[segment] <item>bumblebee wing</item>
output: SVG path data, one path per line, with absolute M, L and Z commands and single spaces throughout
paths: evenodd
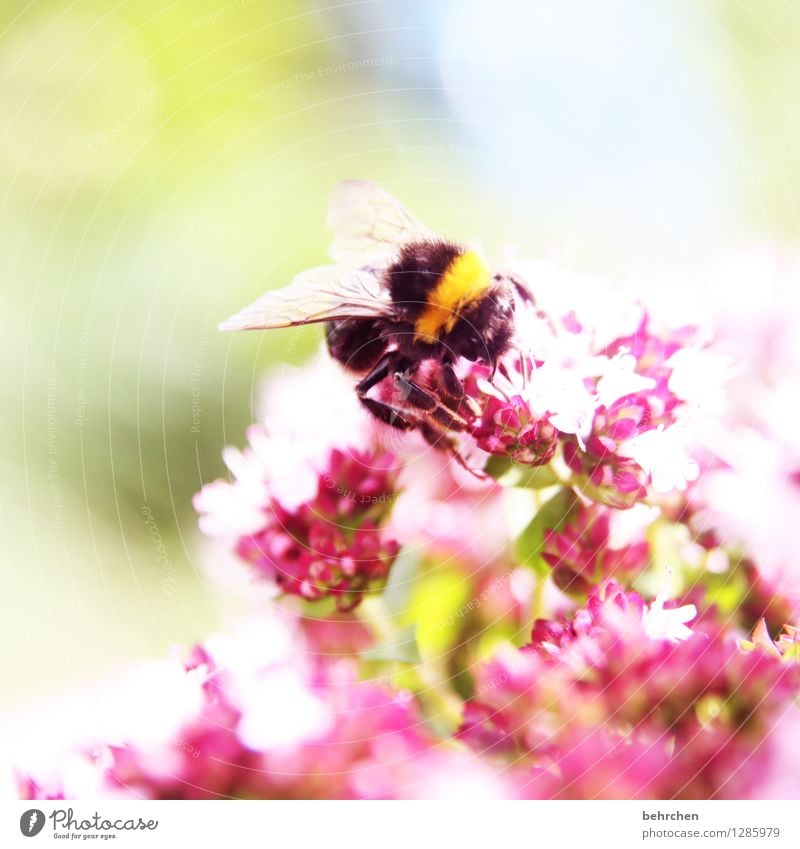
M 346 318 L 373 318 L 385 315 L 392 303 L 389 294 L 374 274 L 341 266 L 331 265 L 310 269 L 299 274 L 290 285 L 278 290 L 268 292 L 252 304 L 219 325 L 220 330 L 272 329 Z
M 327 224 L 334 236 L 328 253 L 335 262 L 356 267 L 384 268 L 392 262 L 403 244 L 414 241 L 439 240 L 438 235 L 418 221 L 393 197 L 378 186 L 368 181 L 351 180 L 342 183 L 333 191 L 328 212 Z

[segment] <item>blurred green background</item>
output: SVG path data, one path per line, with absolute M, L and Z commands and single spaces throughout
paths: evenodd
M 607 2 L 354 2 L 343 5 L 269 0 L 4 2 L 0 8 L 0 286 L 5 397 L 2 427 L 2 694 L 4 704 L 90 678 L 120 660 L 163 653 L 165 646 L 201 637 L 218 622 L 215 588 L 204 575 L 191 495 L 224 470 L 219 454 L 225 443 L 243 444 L 245 426 L 253 419 L 256 378 L 271 363 L 299 362 L 314 348 L 319 332 L 228 335 L 217 333 L 217 322 L 307 265 L 324 262 L 326 198 L 335 182 L 353 176 L 381 181 L 435 228 L 466 238 L 480 238 L 494 256 L 507 243 L 534 257 L 553 244 L 566 249 L 578 266 L 626 274 L 649 265 L 678 270 L 703 262 L 733 244 L 770 239 L 786 244 L 797 240 L 800 167 L 800 14 L 789 0 L 630 3 Z

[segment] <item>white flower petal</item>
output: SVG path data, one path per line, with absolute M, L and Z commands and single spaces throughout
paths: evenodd
M 605 370 L 597 384 L 597 396 L 599 404 L 608 407 L 620 398 L 655 388 L 656 380 L 635 373 L 636 359 L 629 353 L 620 353 L 609 360 Z
M 688 453 L 685 442 L 686 435 L 682 428 L 674 426 L 665 429 L 661 428 L 646 431 L 624 443 L 619 453 L 630 458 L 636 462 L 650 475 L 653 489 L 661 494 L 676 490 L 684 491 L 689 482 L 697 480 L 699 476 L 699 467 Z
M 593 395 L 587 388 L 580 374 L 575 370 L 546 363 L 531 374 L 528 389 L 528 400 L 532 409 L 542 414 L 550 412 L 549 420 L 562 432 L 576 435 L 581 439 L 586 438 L 590 432 L 597 403 Z
M 682 641 L 692 636 L 694 632 L 685 624 L 697 617 L 697 611 L 695 605 L 691 604 L 672 609 L 664 609 L 665 596 L 660 595 L 645 609 L 643 616 L 643 627 L 648 636 L 654 639 L 664 639 L 674 642 Z

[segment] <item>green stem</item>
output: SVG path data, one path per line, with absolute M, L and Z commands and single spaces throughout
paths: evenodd
M 544 618 L 544 595 L 548 578 L 548 575 L 536 574 L 536 583 L 534 589 L 532 600 L 532 615 L 534 619 Z
M 443 733 L 451 734 L 460 726 L 463 718 L 463 707 L 461 699 L 454 693 L 450 687 L 444 671 L 438 663 L 423 662 L 414 668 L 422 688 L 419 696 L 430 705 L 432 723 L 435 728 Z
M 385 606 L 381 595 L 372 595 L 365 598 L 355 610 L 358 616 L 372 631 L 378 641 L 383 642 L 389 642 L 397 636 L 397 630 Z

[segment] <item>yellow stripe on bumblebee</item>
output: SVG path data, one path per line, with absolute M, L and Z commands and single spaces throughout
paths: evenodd
M 458 256 L 451 262 L 427 297 L 427 304 L 415 323 L 415 335 L 419 340 L 431 342 L 438 341 L 443 332 L 451 332 L 459 319 L 461 310 L 469 304 L 481 298 L 490 287 L 492 278 L 490 270 L 481 256 L 476 251 L 468 250 Z

